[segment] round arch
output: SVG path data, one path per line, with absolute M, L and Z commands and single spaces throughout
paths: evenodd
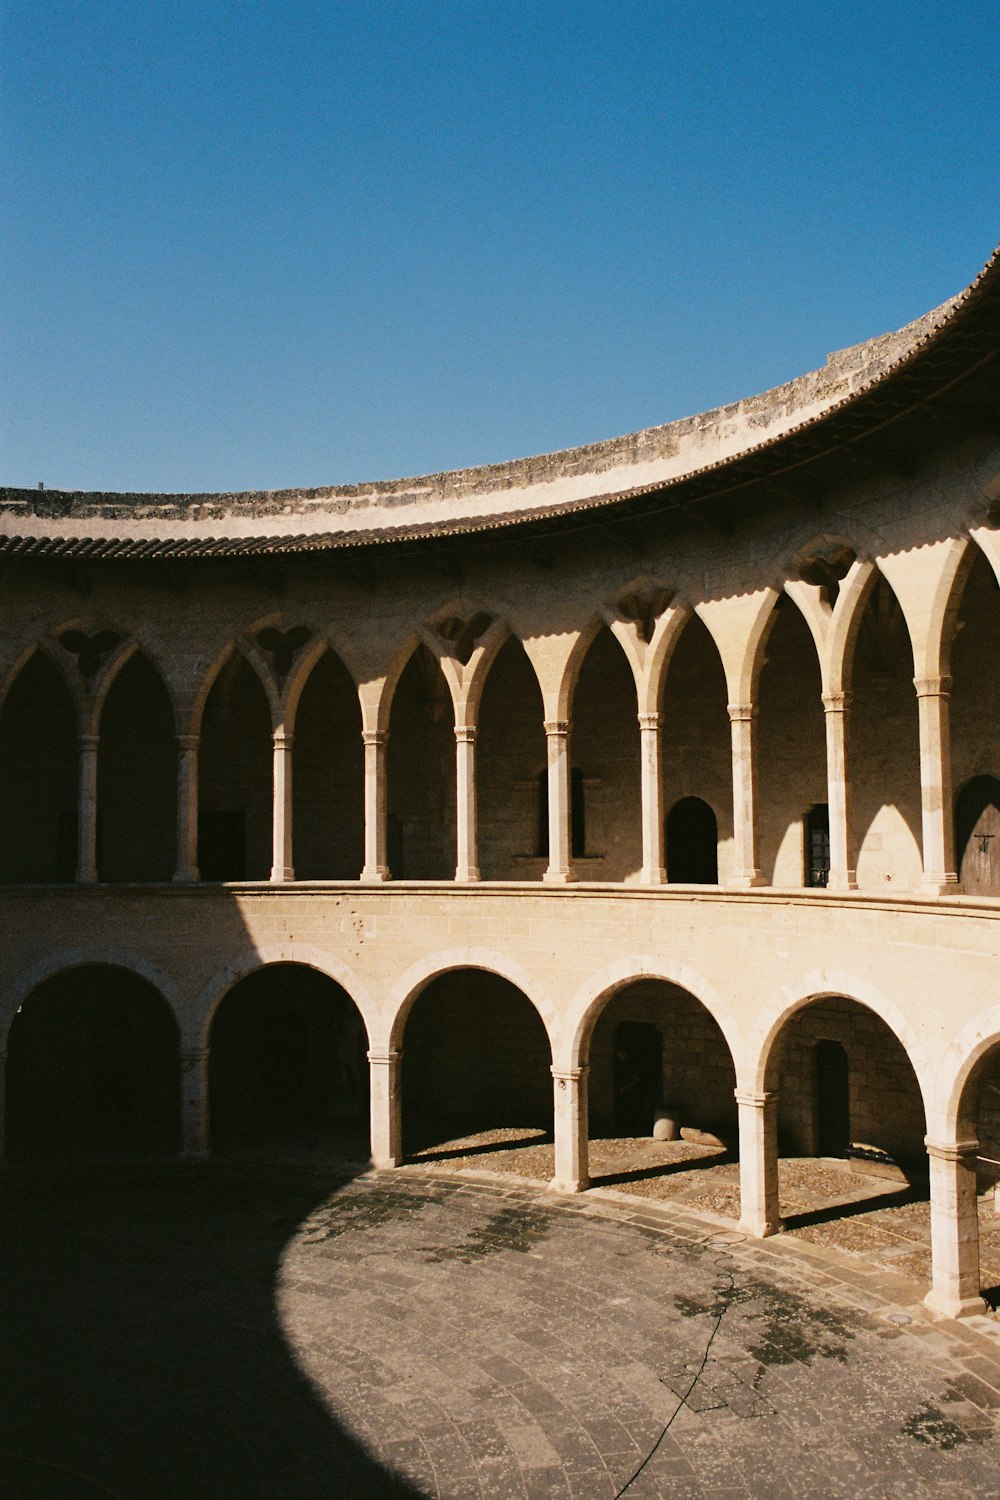
M 739 1069 L 740 1086 L 749 1093 L 763 1094 L 767 1089 L 768 1072 L 776 1055 L 775 1046 L 786 1024 L 798 1013 L 817 1001 L 836 999 L 852 1001 L 874 1014 L 892 1033 L 904 1052 L 916 1078 L 926 1119 L 930 1120 L 934 1094 L 932 1072 L 925 1053 L 914 1031 L 902 1011 L 871 985 L 857 976 L 839 971 L 824 971 L 805 976 L 802 985 L 784 987 L 770 1002 L 761 1007 L 760 1018 L 747 1037 L 743 1068 Z
M 555 1058 L 554 1033 L 557 1011 L 550 998 L 541 989 L 536 979 L 515 960 L 489 950 L 471 947 L 443 951 L 418 962 L 399 979 L 387 999 L 385 1012 L 387 1050 L 401 1050 L 407 1018 L 416 1001 L 430 983 L 448 973 L 460 970 L 483 970 L 505 980 L 522 992 L 536 1010 L 544 1025 L 551 1049 Z
M 686 963 L 676 960 L 666 963 L 659 957 L 642 955 L 622 958 L 601 971 L 577 991 L 566 1011 L 566 1051 L 559 1064 L 570 1070 L 584 1065 L 591 1036 L 600 1014 L 615 994 L 629 985 L 642 981 L 658 981 L 685 991 L 701 1004 L 719 1028 L 735 1062 L 739 1059 L 742 1034 L 729 1005 L 712 985 Z
M 375 1000 L 365 983 L 350 969 L 329 953 L 307 944 L 288 942 L 247 950 L 232 960 L 216 973 L 201 991 L 191 1011 L 184 1042 L 193 1051 L 207 1048 L 212 1022 L 219 1005 L 229 992 L 242 980 L 258 970 L 280 964 L 291 964 L 313 969 L 336 983 L 353 1001 L 363 1019 L 371 1050 L 378 1033 L 378 1012 Z
M 26 998 L 45 981 L 62 973 L 85 967 L 102 966 L 126 971 L 145 981 L 158 991 L 170 1009 L 183 1045 L 185 1009 L 181 989 L 167 974 L 135 950 L 110 947 L 81 947 L 56 950 L 20 975 L 6 988 L 0 1001 L 0 1048 L 4 1047 L 13 1017 Z

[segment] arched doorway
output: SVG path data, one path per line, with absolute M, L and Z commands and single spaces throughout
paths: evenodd
M 666 844 L 667 878 L 670 883 L 718 884 L 718 830 L 716 816 L 710 805 L 699 797 L 685 797 L 674 804 L 668 815 L 666 825 Z
M 337 654 L 327 650 L 313 668 L 301 695 L 295 719 L 293 793 L 295 870 L 298 879 L 356 879 L 362 867 L 364 827 L 363 794 L 364 769 L 361 715 L 356 686 Z
M 814 1238 L 839 1217 L 864 1215 L 873 1248 L 892 1249 L 891 1228 L 872 1217 L 892 1206 L 927 1197 L 926 1123 L 920 1086 L 904 1046 L 886 1023 L 868 1007 L 846 996 L 829 996 L 810 1001 L 790 1017 L 773 1047 L 767 1070 L 767 1089 L 778 1092 L 779 1179 L 783 1213 L 789 1226 L 807 1229 Z
M 208 697 L 202 719 L 199 755 L 199 811 L 198 834 L 200 876 L 206 881 L 266 880 L 271 869 L 272 817 L 272 736 L 270 711 L 262 683 L 244 656 L 235 651 L 218 673 Z
M 210 1144 L 215 1149 L 277 1149 L 298 1153 L 319 1151 L 365 1158 L 369 1152 L 367 1034 L 361 1014 L 347 992 L 327 975 L 300 963 L 277 963 L 254 971 L 231 988 L 218 1006 L 211 1024 L 208 1083 Z
M 848 737 L 848 765 L 853 801 L 853 820 L 857 844 L 857 881 L 860 889 L 888 891 L 916 888 L 922 878 L 920 765 L 918 709 L 913 683 L 913 655 L 905 618 L 889 582 L 879 573 L 868 596 L 858 630 L 850 676 L 853 698 Z
M 716 859 L 714 883 L 729 876 L 732 856 L 732 756 L 730 723 L 727 708 L 728 694 L 724 670 L 715 642 L 700 618 L 693 614 L 684 626 L 669 663 L 662 695 L 661 720 L 662 777 L 664 806 L 670 808 L 690 799 L 699 801 L 710 810 L 718 826 L 715 839 Z M 671 868 L 668 851 L 667 874 L 669 881 L 680 881 L 686 860 Z M 698 860 L 702 872 L 710 869 L 707 858 Z M 707 845 L 707 819 L 699 830 Z
M 780 594 L 776 603 L 758 687 L 757 776 L 757 817 L 760 864 L 769 885 L 795 887 L 811 883 L 812 862 L 809 810 L 827 801 L 826 744 L 820 668 L 814 641 L 802 615 L 788 594 Z
M 977 776 L 963 787 L 956 801 L 955 826 L 956 862 L 959 873 L 959 880 L 967 894 L 994 896 L 1000 894 L 1000 780 L 993 776 Z
M 736 1209 L 738 1198 L 736 1076 L 733 1060 L 722 1030 L 707 1008 L 691 992 L 663 980 L 642 978 L 625 985 L 610 997 L 593 1023 L 589 1046 L 590 1172 L 594 1182 L 655 1184 L 654 1195 L 668 1198 L 681 1190 L 681 1178 L 697 1173 L 697 1189 L 689 1181 L 683 1190 L 720 1195 Z
M 542 696 L 536 675 L 520 641 L 512 636 L 506 641 L 489 669 L 480 704 L 477 743 L 479 862 L 482 879 L 541 879 L 546 863 L 548 830 L 546 801 L 545 845 L 540 845 L 536 798 L 537 777 L 544 776 L 547 798 L 546 753 Z
M 464 969 L 447 972 L 428 984 L 416 1000 L 406 1022 L 403 1044 L 402 1084 L 404 1147 L 408 1155 L 480 1155 L 507 1143 L 549 1136 L 553 1112 L 550 1044 L 544 1023 L 529 998 L 511 982 L 487 970 Z
M 111 685 L 101 713 L 98 756 L 97 825 L 97 864 L 100 881 L 169 881 L 175 868 L 177 776 L 176 733 L 172 704 L 161 677 L 146 656 L 138 651 L 128 660 Z
M 170 1007 L 153 985 L 130 971 L 106 965 L 88 965 L 63 972 L 43 982 L 27 997 L 12 1020 L 8 1038 L 6 1118 L 8 1151 L 12 1160 L 174 1154 L 179 1146 L 180 1113 L 179 1032 Z
M 76 874 L 77 816 L 79 776 L 76 711 L 66 683 L 55 666 L 42 651 L 35 650 L 10 686 L 0 717 L 0 782 L 5 790 L 0 802 L 0 878 L 5 882 L 71 882 Z
M 635 681 L 623 650 L 605 625 L 597 633 L 582 663 L 572 697 L 571 850 L 574 863 L 583 865 L 587 878 L 618 882 L 637 875 L 642 865 L 640 759 L 640 742 Z
M 958 790 L 955 811 L 955 859 L 960 881 L 968 894 L 1000 896 L 1000 683 L 996 667 L 1000 644 L 1000 587 L 986 558 L 976 547 L 961 596 L 955 637 L 951 649 L 951 738 L 953 783 Z
M 456 867 L 456 757 L 452 697 L 438 662 L 425 645 L 416 647 L 401 675 L 392 698 L 388 752 L 388 815 L 393 829 L 390 854 L 390 870 L 395 879 L 443 880 L 454 878 Z

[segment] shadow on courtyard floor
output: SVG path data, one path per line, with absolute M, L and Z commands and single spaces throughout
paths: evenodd
M 277 1317 L 275 1290 L 281 1253 L 301 1222 L 317 1205 L 356 1174 L 347 1164 L 308 1169 L 231 1163 L 204 1167 L 182 1165 L 25 1167 L 9 1170 L 0 1186 L 0 1494 L 21 1500 L 92 1500 L 101 1495 L 127 1500 L 284 1500 L 373 1500 L 416 1496 L 417 1491 L 386 1473 L 334 1419 L 294 1363 Z

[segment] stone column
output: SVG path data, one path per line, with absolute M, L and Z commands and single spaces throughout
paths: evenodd
M 551 1068 L 554 1085 L 554 1124 L 555 1170 L 551 1185 L 556 1191 L 575 1194 L 589 1187 L 588 1066 L 570 1069 Z
M 276 732 L 273 737 L 273 858 L 270 880 L 275 883 L 294 882 L 293 846 L 293 760 L 292 755 L 293 737 L 292 733 Z
M 91 734 L 78 737 L 79 764 L 78 850 L 76 879 L 78 883 L 95 883 L 97 879 L 97 781 L 99 736 Z
M 183 1159 L 191 1161 L 206 1160 L 208 1153 L 208 1070 L 209 1048 L 183 1049 L 180 1054 L 182 1117 L 182 1143 L 181 1152 Z
M 646 884 L 662 884 L 666 878 L 664 855 L 664 832 L 661 757 L 661 716 L 656 713 L 640 713 L 638 717 L 640 729 L 641 773 L 641 807 L 643 860 L 640 880 Z
M 174 881 L 180 883 L 195 883 L 199 880 L 198 857 L 198 761 L 199 735 L 182 735 L 177 738 L 176 859 Z
M 569 741 L 570 725 L 568 721 L 548 721 L 544 723 L 547 745 L 548 791 L 549 863 L 543 878 L 546 882 L 563 884 L 572 881 L 574 877 L 571 866 L 571 790 Z
M 474 881 L 479 879 L 477 855 L 477 805 L 476 726 L 456 725 L 454 730 L 456 743 L 457 849 L 456 881 Z
M 370 1075 L 371 1158 L 373 1166 L 380 1168 L 394 1168 L 402 1163 L 401 1063 L 402 1053 L 396 1049 L 384 1053 L 368 1052 Z
M 845 691 L 822 693 L 825 722 L 830 850 L 829 890 L 851 890 L 857 888 L 856 872 L 852 865 L 851 791 L 847 762 L 847 739 L 848 717 L 852 694 Z
M 387 731 L 364 730 L 362 735 L 364 744 L 364 790 L 365 860 L 360 879 L 370 883 L 387 881 L 392 877 L 387 862 Z
M 950 735 L 950 695 L 952 680 L 949 675 L 924 679 L 913 679 L 918 701 L 919 719 L 923 873 L 920 889 L 929 894 L 957 893 L 960 889 L 955 868 Z
M 745 888 L 763 885 L 765 880 L 756 863 L 757 853 L 755 811 L 755 705 L 729 704 L 728 709 L 731 725 L 733 789 L 734 871 L 728 883 L 731 887 Z
M 926 1139 L 930 1172 L 932 1287 L 924 1300 L 929 1309 L 940 1315 L 953 1318 L 987 1311 L 980 1293 L 978 1224 L 976 1182 L 976 1160 L 979 1144 L 975 1139 L 943 1144 Z
M 743 1093 L 736 1091 L 739 1117 L 741 1227 L 754 1238 L 768 1237 L 782 1229 L 779 1201 L 777 1132 L 777 1114 L 778 1096 L 777 1092 Z

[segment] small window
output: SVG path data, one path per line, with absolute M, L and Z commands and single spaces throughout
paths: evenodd
M 806 840 L 806 884 L 810 887 L 825 887 L 829 884 L 830 862 L 829 804 L 816 804 L 807 813 L 805 822 Z

